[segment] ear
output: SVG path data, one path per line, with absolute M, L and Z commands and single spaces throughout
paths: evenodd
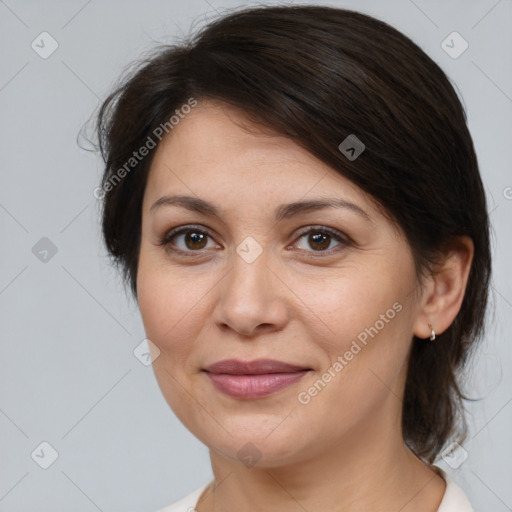
M 459 236 L 454 239 L 439 263 L 434 273 L 427 278 L 420 300 L 418 311 L 414 324 L 413 333 L 420 338 L 428 338 L 430 334 L 430 328 L 428 324 L 431 324 L 436 334 L 442 334 L 452 323 L 460 309 L 464 296 L 474 254 L 474 245 L 472 239 L 466 236 Z

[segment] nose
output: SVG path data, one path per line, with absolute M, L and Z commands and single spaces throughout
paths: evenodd
M 271 268 L 269 258 L 265 249 L 256 260 L 249 263 L 236 253 L 233 258 L 234 262 L 232 268 L 218 284 L 216 291 L 218 295 L 213 315 L 215 323 L 224 331 L 231 330 L 245 337 L 252 337 L 262 333 L 282 330 L 289 320 L 289 308 L 286 298 L 286 290 L 288 289 L 279 275 L 279 271 Z

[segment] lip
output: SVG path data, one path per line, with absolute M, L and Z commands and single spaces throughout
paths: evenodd
M 244 362 L 239 360 L 231 359 L 215 363 L 203 369 L 216 389 L 225 394 L 240 399 L 253 399 L 265 397 L 293 384 L 301 378 L 312 369 L 274 360 L 263 359 Z
M 249 361 L 244 361 L 233 359 L 219 361 L 203 369 L 206 371 L 215 374 L 248 375 L 255 375 L 279 373 L 291 373 L 306 370 L 310 370 L 310 368 L 294 365 L 271 359 L 261 359 Z

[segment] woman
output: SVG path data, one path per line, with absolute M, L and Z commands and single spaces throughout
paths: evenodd
M 443 71 L 414 43 L 389 25 L 362 13 L 320 6 L 278 6 L 247 9 L 219 18 L 182 45 L 163 47 L 127 76 L 103 104 L 96 124 L 106 166 L 99 197 L 103 199 L 102 226 L 106 245 L 136 297 L 150 346 L 155 374 L 165 399 L 183 424 L 209 448 L 214 479 L 163 511 L 344 510 L 443 512 L 472 510 L 465 493 L 434 463 L 451 442 L 463 443 L 467 431 L 457 376 L 482 335 L 491 267 L 487 208 L 474 148 L 460 101 Z

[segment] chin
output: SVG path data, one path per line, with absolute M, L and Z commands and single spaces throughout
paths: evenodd
M 258 425 L 257 420 L 242 422 L 233 422 L 230 429 L 226 428 L 231 435 L 224 431 L 221 436 L 217 430 L 215 434 L 195 431 L 194 434 L 212 451 L 225 458 L 241 464 L 247 467 L 268 468 L 279 467 L 295 463 L 305 456 L 308 446 L 301 446 L 304 442 L 308 443 L 299 432 L 294 432 L 281 426 L 276 429 L 275 426 L 269 429 L 268 422 Z

